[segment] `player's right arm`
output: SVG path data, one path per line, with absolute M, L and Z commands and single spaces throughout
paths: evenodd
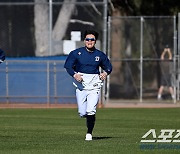
M 75 80 L 79 81 L 77 82 L 82 82 L 83 78 L 82 80 L 82 75 L 81 75 L 76 72 L 75 73 L 74 67 L 75 69 L 76 59 L 76 58 L 73 52 L 73 50 L 68 56 L 64 65 L 64 67 L 68 73 L 68 74 L 74 78 L 75 78 Z
M 64 67 L 68 73 L 69 75 L 73 77 L 75 73 L 76 73 L 74 69 L 76 61 L 76 57 L 74 56 L 73 51 L 71 51 L 67 58 L 65 62 Z
M 74 77 L 76 81 L 81 82 L 83 81 L 82 75 L 83 77 L 83 75 L 76 73 L 72 76 Z

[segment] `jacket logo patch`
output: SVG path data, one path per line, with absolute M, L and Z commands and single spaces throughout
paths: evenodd
M 95 87 L 99 85 L 96 83 L 92 85 Z
M 95 61 L 99 61 L 100 59 L 99 55 L 98 57 L 97 55 L 95 58 Z

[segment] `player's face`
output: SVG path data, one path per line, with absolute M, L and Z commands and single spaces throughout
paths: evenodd
M 85 42 L 85 46 L 90 49 L 93 48 L 96 42 L 95 36 L 91 34 L 87 34 L 89 35 L 86 35 L 86 37 L 84 41 Z

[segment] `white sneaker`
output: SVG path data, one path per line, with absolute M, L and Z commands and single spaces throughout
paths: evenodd
M 161 96 L 158 95 L 157 99 L 160 100 L 162 100 Z
M 85 140 L 87 141 L 91 141 L 92 139 L 92 135 L 88 133 L 87 132 Z
M 173 96 L 172 94 L 171 97 L 174 101 L 175 97 L 174 94 Z

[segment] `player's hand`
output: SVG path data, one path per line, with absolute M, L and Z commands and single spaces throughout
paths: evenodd
M 101 80 L 105 80 L 107 76 L 107 73 L 105 72 L 102 73 L 101 72 L 99 76 Z
M 76 73 L 75 73 L 73 77 L 74 77 L 76 81 L 81 82 L 83 81 L 82 75 L 83 77 L 83 75 Z

